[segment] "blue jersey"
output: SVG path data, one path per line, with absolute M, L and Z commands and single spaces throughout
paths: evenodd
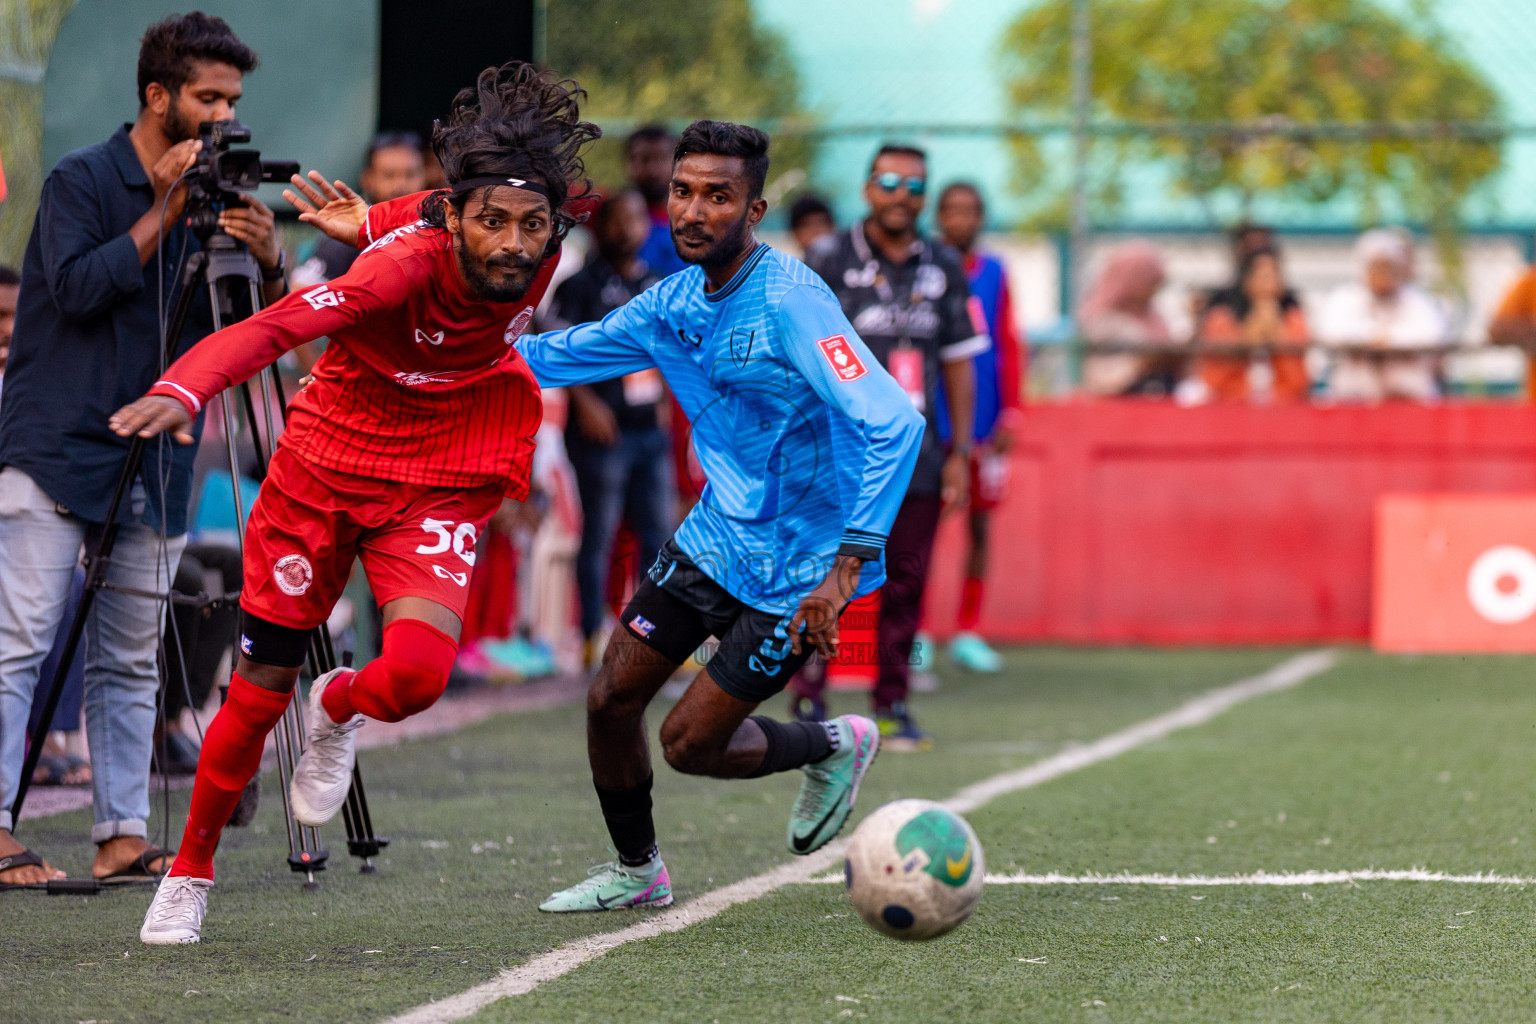
M 732 279 L 717 291 L 706 294 L 704 273 L 697 265 L 670 276 L 595 323 L 518 339 L 518 348 L 542 386 L 560 386 L 600 381 L 655 366 L 662 372 L 691 422 L 694 446 L 709 483 L 677 534 L 675 540 L 703 571 L 746 605 L 785 616 L 824 578 L 839 551 L 866 558 L 857 594 L 867 593 L 884 582 L 884 541 L 904 496 L 924 431 L 924 419 L 855 333 L 828 287 L 807 266 L 760 243 Z

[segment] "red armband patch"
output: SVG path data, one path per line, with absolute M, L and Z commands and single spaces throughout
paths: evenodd
M 838 379 L 843 382 L 851 382 L 864 376 L 868 371 L 856 351 L 843 335 L 834 335 L 816 342 L 824 356 L 832 367 Z

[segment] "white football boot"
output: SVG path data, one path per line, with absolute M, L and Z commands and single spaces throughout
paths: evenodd
M 189 944 L 198 943 L 207 905 L 207 894 L 214 884 L 212 880 L 186 876 L 167 876 L 161 880 L 140 931 L 141 942 L 154 945 Z
M 344 668 L 325 673 L 314 682 L 310 690 L 307 729 L 307 743 L 295 767 L 290 786 L 290 806 L 295 819 L 304 825 L 319 826 L 328 822 L 341 807 L 350 788 L 355 757 L 355 732 L 366 722 L 362 715 L 355 715 L 344 723 L 334 723 L 321 703 L 323 690 L 343 672 L 349 673 L 354 670 Z

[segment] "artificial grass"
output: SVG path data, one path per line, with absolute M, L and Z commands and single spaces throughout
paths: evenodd
M 1246 886 L 992 885 L 970 923 L 929 944 L 895 944 L 861 926 L 837 885 L 794 885 L 685 931 L 625 946 L 525 996 L 498 1002 L 472 1018 L 476 1023 L 546 1021 L 1014 1021 L 1321 1022 L 1528 1021 L 1536 985 L 1536 894 L 1522 886 L 1370 882 L 1290 888 Z M 1536 709 L 1522 659 L 1399 659 L 1352 653 L 1335 670 L 1295 690 L 1249 702 L 1214 721 L 1033 789 L 1002 797 L 971 814 L 993 872 L 1244 874 L 1249 872 L 1424 867 L 1451 872 L 1536 876 L 1530 779 L 1536 771 Z
M 630 914 L 561 917 L 536 913 L 536 904 L 549 892 L 580 879 L 589 865 L 607 859 L 606 838 L 586 770 L 581 710 L 573 706 L 500 717 L 455 734 L 362 755 L 376 828 L 393 839 L 376 877 L 359 876 L 346 856 L 339 822 L 325 830 L 334 857 L 319 894 L 305 894 L 289 871 L 273 775 L 255 828 L 226 834 L 201 946 L 151 949 L 136 942 L 149 890 L 126 890 L 95 897 L 53 897 L 12 891 L 0 928 L 0 968 L 9 982 L 0 1021 L 33 1024 L 55 1021 L 371 1021 L 462 990 L 567 939 L 632 923 Z M 995 678 L 948 680 L 943 692 L 914 701 L 922 722 L 940 738 L 933 754 L 883 757 L 864 787 L 861 811 L 900 796 L 942 797 L 970 781 L 1028 763 L 1069 743 L 1085 741 L 1176 705 L 1200 691 L 1264 670 L 1288 651 L 1033 650 L 1010 653 L 1008 672 Z M 738 783 L 680 777 L 657 759 L 657 828 L 680 901 L 784 862 L 783 823 L 799 782 L 793 775 Z M 89 872 L 89 814 L 83 812 L 22 823 L 20 837 L 74 875 Z M 177 834 L 185 811 L 185 793 L 172 800 Z M 852 695 L 839 695 L 838 711 L 859 706 Z

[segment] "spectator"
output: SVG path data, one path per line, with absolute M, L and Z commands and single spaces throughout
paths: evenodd
M 1277 250 L 1262 248 L 1250 250 L 1239 265 L 1237 286 L 1217 292 L 1202 322 L 1199 333 L 1203 344 L 1228 348 L 1251 348 L 1250 355 L 1225 353 L 1202 356 L 1201 376 L 1213 400 L 1261 403 L 1306 401 L 1311 388 L 1303 348 L 1309 342 L 1309 330 L 1299 303 L 1284 282 Z
M 19 296 L 20 276 L 13 268 L 0 264 L 0 397 L 3 397 L 3 376 L 9 355 Z
M 821 196 L 814 194 L 806 194 L 795 200 L 788 208 L 788 220 L 791 233 L 804 258 L 817 239 L 835 233 L 835 224 L 831 208 Z
M 1244 221 L 1233 228 L 1229 235 L 1234 279 L 1222 287 L 1210 290 L 1200 295 L 1200 304 L 1195 317 L 1196 323 L 1211 306 L 1222 303 L 1231 304 L 1241 292 L 1240 272 L 1251 254 L 1260 250 L 1279 251 L 1279 244 L 1274 231 L 1270 226 Z
M 78 653 L 66 678 L 60 701 L 56 708 L 45 748 L 33 777 L 33 785 L 75 785 L 90 783 L 90 767 L 54 739 L 58 733 L 72 734 L 78 731 L 83 695 L 82 661 Z M 20 276 L 13 268 L 0 264 L 0 382 L 9 356 L 19 294 Z M 80 578 L 72 586 L 68 603 L 51 651 L 39 671 L 39 679 L 51 683 L 68 626 L 80 597 Z M 39 723 L 46 694 L 40 686 L 35 692 L 27 728 L 30 735 Z
M 943 238 L 962 255 L 975 307 L 993 345 L 972 358 L 976 384 L 970 485 L 969 546 L 956 632 L 948 648 L 952 662 L 973 671 L 992 673 L 1002 670 L 1002 657 L 977 633 L 988 565 L 991 515 L 1006 494 L 1009 478 L 1008 453 L 1013 443 L 1013 432 L 1021 424 L 1020 391 L 1023 346 L 1015 322 L 1005 265 L 997 257 L 978 249 L 976 243 L 985 222 L 985 205 L 978 187 L 961 181 L 945 187 L 938 200 L 937 223 Z M 940 389 L 937 418 L 941 442 L 949 442 L 949 420 L 944 392 Z
M 660 125 L 650 125 L 638 129 L 627 138 L 625 144 L 625 168 L 629 183 L 644 199 L 649 213 L 649 234 L 638 255 L 659 278 L 678 272 L 686 266 L 678 255 L 672 242 L 667 210 L 676 138 L 670 130 Z
M 164 307 L 174 306 L 179 254 L 201 247 L 183 218 L 187 190 L 179 179 L 194 161 L 198 123 L 230 117 L 257 56 L 220 19 L 194 12 L 153 24 L 143 37 L 138 64 L 139 116 L 104 142 L 65 155 L 47 176 L 25 255 L 14 340 L 0 415 L 0 858 L 9 858 L 0 883 L 37 882 L 61 875 L 14 839 L 9 828 L 25 743 L 25 728 L 39 670 L 58 629 L 81 547 L 99 538 L 127 445 L 107 428 L 107 412 L 139 397 L 155 380 L 161 363 L 159 278 L 173 290 Z M 105 588 L 93 602 L 85 649 L 86 722 L 93 762 L 95 878 L 140 878 L 164 872 L 170 857 L 147 843 L 148 779 L 158 680 L 155 657 L 163 604 L 147 594 L 166 594 L 184 545 L 195 447 L 154 442 L 125 504 Z M 284 278 L 270 210 L 251 195 L 218 216 L 226 233 L 248 246 L 262 268 L 268 300 L 281 296 Z M 182 344 L 189 347 L 212 328 L 207 296 L 197 296 Z
M 1168 346 L 1173 341 L 1167 324 L 1151 303 L 1167 279 L 1160 251 L 1150 242 L 1134 241 L 1119 245 L 1110 252 L 1103 270 L 1084 296 L 1077 317 L 1079 330 L 1090 349 L 1083 362 L 1083 382 L 1086 392 L 1100 397 L 1136 394 L 1170 395 L 1177 378 L 1175 363 L 1166 353 L 1145 355 L 1122 349 L 1144 346 Z M 1093 352 L 1094 344 L 1113 346 L 1118 350 Z
M 929 749 L 933 740 L 916 724 L 907 706 L 910 665 L 935 532 L 943 509 L 965 506 L 968 491 L 975 380 L 971 357 L 990 347 L 990 340 L 973 325 L 969 308 L 970 294 L 959 255 L 948 245 L 923 239 L 916 224 L 925 204 L 927 169 L 925 152 L 908 146 L 884 145 L 875 156 L 863 191 L 871 213 L 849 230 L 825 237 L 812 248 L 808 262 L 838 297 L 845 315 L 871 350 L 925 415 L 928 424 L 909 487 L 885 545 L 887 581 L 883 587 L 877 628 L 878 680 L 871 698 L 884 745 L 894 750 Z M 793 682 L 794 711 L 802 720 L 824 717 L 823 680 L 802 672 Z M 952 443 L 947 452 L 939 440 L 936 393 L 941 375 L 949 403 Z
M 426 186 L 426 167 L 421 138 L 414 132 L 390 131 L 375 136 L 365 152 L 363 169 L 358 180 L 361 191 L 370 204 L 384 202 L 422 191 Z M 310 257 L 293 270 L 293 284 L 297 289 L 334 279 L 347 271 L 361 252 L 355 247 L 325 236 Z
M 581 543 L 576 562 L 581 628 L 589 668 L 594 660 L 594 641 L 600 634 L 607 605 L 610 560 L 621 519 L 626 517 L 638 537 L 641 566 L 654 559 L 674 525 L 669 437 L 661 425 L 661 403 L 665 396 L 661 373 L 653 368 L 601 383 L 569 387 L 570 407 L 565 443 L 578 485 L 583 515 Z M 552 329 L 598 320 L 660 280 L 640 254 L 652 229 L 642 194 L 629 189 L 610 198 L 592 218 L 595 249 L 581 270 L 558 286 L 551 309 Z
M 1365 232 L 1355 245 L 1363 280 L 1340 285 L 1324 303 L 1316 331 L 1320 342 L 1340 348 L 1328 379 L 1328 395 L 1339 400 L 1372 402 L 1387 399 L 1433 400 L 1439 393 L 1435 355 L 1421 351 L 1447 343 L 1451 330 L 1444 311 L 1435 299 L 1412 282 L 1413 254 L 1411 244 L 1403 235 L 1385 228 Z
M 1527 268 L 1505 293 L 1488 328 L 1489 338 L 1493 344 L 1519 347 L 1525 351 L 1528 363 L 1527 380 L 1527 399 L 1536 399 L 1536 265 Z M 0 299 L 0 317 L 3 317 L 3 299 Z

